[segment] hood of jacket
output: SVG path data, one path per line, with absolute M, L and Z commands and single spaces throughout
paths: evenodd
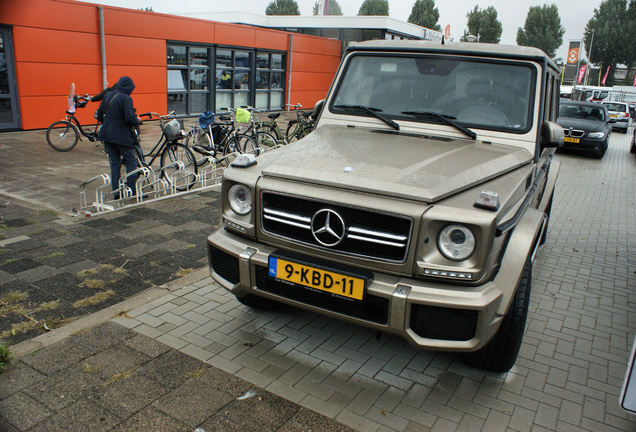
M 130 95 L 133 91 L 135 89 L 135 85 L 130 77 L 126 76 L 122 76 L 117 83 L 115 87 L 118 91 L 122 92 L 122 93 Z

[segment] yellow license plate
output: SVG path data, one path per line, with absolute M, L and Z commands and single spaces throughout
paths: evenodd
M 619 116 L 616 114 L 610 114 L 610 117 L 612 118 L 616 118 Z
M 365 284 L 365 279 L 345 274 L 321 269 L 276 257 L 269 257 L 269 276 L 285 281 L 290 282 L 311 288 L 331 293 L 336 295 L 359 300 L 363 299 Z
M 578 138 L 568 137 L 564 137 L 564 142 L 566 142 L 579 143 L 580 139 Z

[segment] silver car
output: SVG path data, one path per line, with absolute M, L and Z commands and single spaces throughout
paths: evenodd
M 617 122 L 613 123 L 613 129 L 619 129 L 625 133 L 626 133 L 629 127 L 630 123 L 630 116 L 629 107 L 628 103 L 623 102 L 607 101 L 603 101 L 602 103 L 607 109 L 611 119 L 613 119 Z

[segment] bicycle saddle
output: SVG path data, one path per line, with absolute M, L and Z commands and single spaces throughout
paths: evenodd
M 273 114 L 268 114 L 268 118 L 273 119 L 271 120 L 277 119 L 280 115 L 280 113 L 271 113 Z
M 219 119 L 223 121 L 230 121 L 231 119 L 231 117 L 230 116 L 222 115 L 218 117 L 220 118 Z

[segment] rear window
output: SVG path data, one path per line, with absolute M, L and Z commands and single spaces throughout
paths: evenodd
M 605 107 L 609 110 L 611 111 L 622 112 L 626 112 L 628 108 L 627 109 L 627 105 L 618 103 L 604 103 Z

